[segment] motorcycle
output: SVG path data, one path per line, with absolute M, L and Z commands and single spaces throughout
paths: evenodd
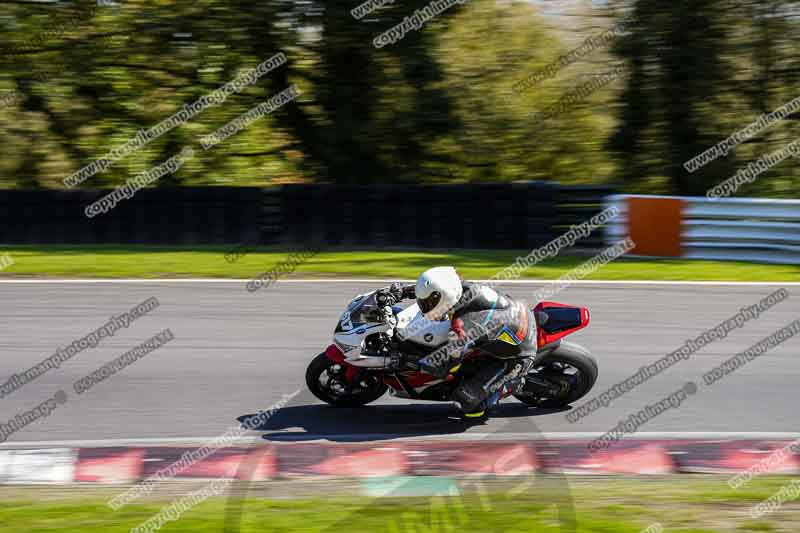
M 389 391 L 392 396 L 416 400 L 450 401 L 455 388 L 478 368 L 482 357 L 499 357 L 476 346 L 467 345 L 456 365 L 441 379 L 421 371 L 415 366 L 417 362 L 439 350 L 451 341 L 450 321 L 431 321 L 426 319 L 415 302 L 407 307 L 380 305 L 377 290 L 355 297 L 341 316 L 335 329 L 333 343 L 311 361 L 306 372 L 306 383 L 312 393 L 324 403 L 342 407 L 360 407 L 376 400 Z M 537 351 L 535 356 L 517 356 L 510 380 L 491 392 L 486 404 L 490 407 L 509 395 L 532 407 L 555 408 L 567 406 L 587 394 L 594 385 L 598 375 L 596 359 L 584 347 L 562 340 L 568 335 L 588 326 L 590 318 L 588 308 L 570 306 L 554 302 L 540 302 L 532 310 L 537 332 Z

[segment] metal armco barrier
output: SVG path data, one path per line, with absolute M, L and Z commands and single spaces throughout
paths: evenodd
M 608 187 L 566 187 L 540 182 L 440 185 L 381 185 L 347 186 L 320 184 L 303 184 L 261 188 L 215 187 L 143 189 L 108 212 L 89 219 L 84 214 L 85 207 L 111 191 L 40 191 L 12 190 L 0 191 L 0 244 L 157 244 L 180 245 L 209 244 L 277 244 L 295 247 L 315 245 L 349 248 L 369 247 L 530 249 L 543 245 L 602 210 L 604 198 L 615 191 Z M 602 234 L 598 232 L 576 244 L 581 247 L 602 247 Z
M 625 195 L 613 195 L 606 198 L 607 206 L 617 206 L 622 214 L 606 228 L 606 242 L 615 242 L 630 234 L 637 247 L 631 254 L 681 257 L 699 259 L 751 261 L 769 263 L 800 264 L 800 200 L 730 198 L 710 199 L 703 197 L 680 197 Z M 673 226 L 665 214 L 674 211 L 676 202 L 679 206 L 679 223 L 673 236 Z M 669 254 L 664 243 L 677 237 L 680 250 L 678 254 Z

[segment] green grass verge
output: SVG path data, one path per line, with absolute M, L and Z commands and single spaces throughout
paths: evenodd
M 289 249 L 259 248 L 231 263 L 224 257 L 233 247 L 202 247 L 184 248 L 149 246 L 115 246 L 93 247 L 58 246 L 19 246 L 0 248 L 0 255 L 9 254 L 16 262 L 0 272 L 0 277 L 17 277 L 24 276 L 47 277 L 143 278 L 178 277 L 251 278 L 269 270 L 288 258 Z M 334 251 L 322 252 L 301 264 L 290 277 L 367 277 L 411 279 L 427 268 L 438 265 L 455 265 L 467 279 L 488 279 L 528 251 L 449 250 L 441 251 Z M 584 279 L 601 280 L 751 281 L 800 281 L 800 266 L 759 264 L 735 262 L 637 259 L 621 258 L 600 268 Z M 589 256 L 567 255 L 532 266 L 521 277 L 529 279 L 556 279 L 588 260 Z
M 240 533 L 261 532 L 349 532 L 456 532 L 461 533 L 506 531 L 563 533 L 553 497 L 544 486 L 530 490 L 518 490 L 533 483 L 524 480 L 514 485 L 516 492 L 491 492 L 444 498 L 369 498 L 338 495 L 325 498 L 279 500 L 264 498 L 250 498 L 243 502 Z M 780 509 L 755 521 L 747 514 L 750 507 L 768 498 L 792 479 L 782 477 L 757 479 L 736 492 L 727 487 L 725 476 L 675 476 L 666 478 L 568 478 L 577 524 L 577 533 L 639 533 L 652 524 L 660 524 L 665 532 L 698 533 L 771 531 L 776 532 L 797 532 L 800 525 L 796 502 L 788 502 Z M 94 488 L 75 489 L 60 498 L 26 498 L 24 489 L 19 490 L 20 497 L 0 498 L 0 530 L 14 532 L 89 533 L 98 532 L 126 532 L 148 520 L 183 495 L 177 494 L 166 500 L 132 504 L 113 512 Z M 227 503 L 224 498 L 214 498 L 201 503 L 160 529 L 165 533 L 200 533 L 225 531 L 223 526 Z

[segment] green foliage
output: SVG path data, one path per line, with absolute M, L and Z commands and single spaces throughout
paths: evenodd
M 797 138 L 797 115 L 772 126 L 717 160 L 692 173 L 683 168 L 685 163 L 756 120 L 762 114 L 771 112 L 800 95 L 796 89 L 799 74 L 796 47 L 800 29 L 796 1 L 680 0 L 665 2 L 654 0 L 635 0 L 630 7 L 631 28 L 616 44 L 614 51 L 628 65 L 630 74 L 619 102 L 619 126 L 608 144 L 622 162 L 621 175 L 629 189 L 638 192 L 704 195 L 708 189 L 732 176 L 751 161 L 783 147 Z M 739 190 L 736 196 L 796 197 L 800 175 L 790 159 L 761 175 L 754 183 Z
M 297 2 L 276 0 L 261 3 L 165 0 L 159 2 L 125 1 L 118 7 L 96 6 L 86 0 L 71 5 L 7 5 L 1 9 L 0 33 L 9 53 L 2 57 L 1 87 L 7 91 L 0 117 L 6 157 L 0 162 L 0 181 L 4 187 L 60 187 L 62 179 L 130 140 L 141 128 L 148 128 L 281 50 L 290 62 L 219 106 L 208 109 L 86 181 L 85 187 L 112 186 L 152 167 L 294 82 L 303 93 L 299 100 L 257 122 L 214 149 L 202 152 L 176 175 L 163 177 L 158 184 L 258 184 L 289 180 L 327 180 L 347 183 L 533 179 L 596 180 L 598 166 L 611 170 L 589 116 L 567 116 L 542 129 L 529 120 L 541 100 L 558 98 L 558 88 L 532 90 L 518 98 L 509 88 L 521 76 L 552 61 L 562 49 L 531 6 L 476 3 L 452 7 L 398 42 L 376 50 L 371 40 L 429 2 L 420 0 L 391 4 L 359 21 L 352 18 L 350 3 Z
M 551 180 L 567 183 L 621 183 L 632 192 L 699 194 L 764 154 L 780 148 L 796 137 L 795 119 L 782 121 L 693 175 L 682 164 L 752 121 L 792 99 L 800 72 L 796 50 L 800 23 L 794 1 L 720 0 L 610 0 L 608 8 L 575 8 L 565 17 L 531 2 L 469 2 L 451 7 L 395 43 L 376 49 L 372 39 L 429 4 L 429 0 L 395 1 L 357 21 L 350 12 L 360 2 L 204 0 L 121 0 L 117 6 L 96 5 L 96 0 L 76 0 L 54 3 L 4 3 L 0 9 L 0 187 L 62 187 L 63 179 L 193 102 L 281 51 L 289 63 L 89 178 L 81 187 L 114 186 L 163 162 L 189 144 L 197 148 L 197 156 L 174 175 L 163 176 L 157 185 L 250 185 L 309 180 L 344 183 Z M 292 84 L 300 89 L 302 96 L 211 149 L 199 149 L 199 140 Z M 513 87 L 598 34 L 630 12 L 632 23 L 613 45 L 607 42 L 520 92 Z M 739 191 L 739 195 L 797 196 L 798 170 L 788 160 Z M 620 78 L 577 97 L 573 95 L 619 66 L 624 67 Z M 559 110 L 542 122 L 535 117 L 554 106 Z

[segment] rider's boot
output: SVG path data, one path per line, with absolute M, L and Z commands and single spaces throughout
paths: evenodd
M 464 417 L 474 419 L 485 416 L 487 410 L 497 403 L 501 396 L 501 391 L 507 370 L 504 362 L 487 358 L 476 372 L 455 389 L 453 393 L 453 400 L 457 402 Z

